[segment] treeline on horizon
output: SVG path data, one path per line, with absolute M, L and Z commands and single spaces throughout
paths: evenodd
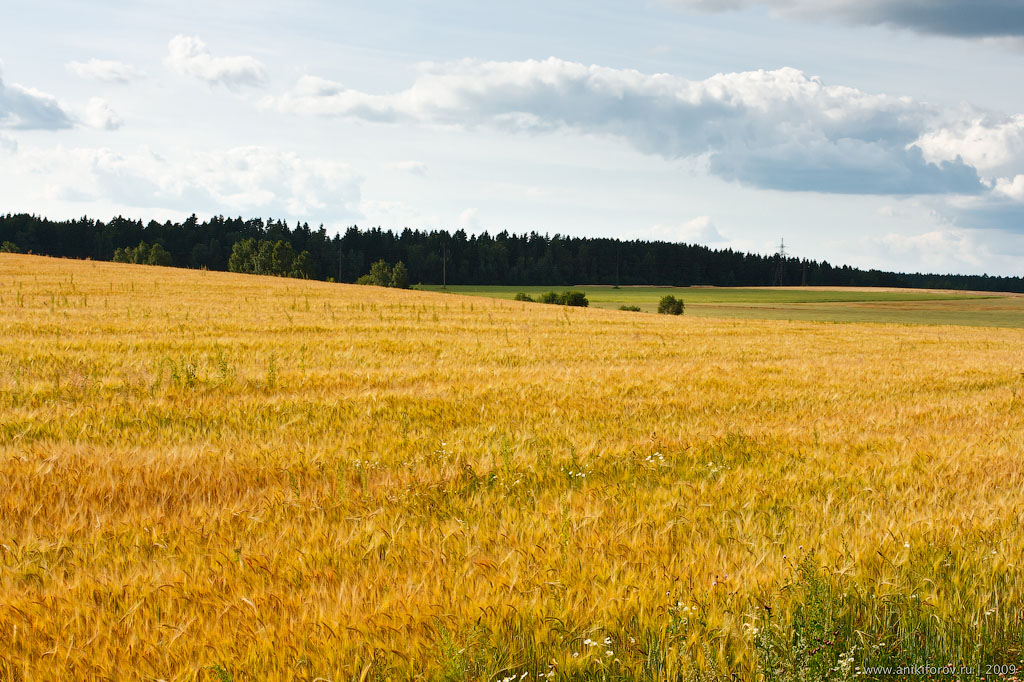
M 106 222 L 86 218 L 57 221 L 26 214 L 0 215 L 0 243 L 10 250 L 51 256 L 112 261 L 116 252 L 158 243 L 169 255 L 171 266 L 227 271 L 235 244 L 244 240 L 288 242 L 296 254 L 309 253 L 300 275 L 314 279 L 354 282 L 380 260 L 405 263 L 411 283 L 485 285 L 674 285 L 754 286 L 787 285 L 874 286 L 1024 292 L 1024 278 L 980 275 L 900 273 L 833 265 L 823 261 L 754 254 L 690 244 L 650 241 L 508 233 L 469 235 L 465 231 L 390 229 L 348 227 L 343 234 L 330 235 L 322 225 L 314 230 L 306 222 L 290 227 L 286 221 L 216 217 L 200 222 L 195 215 L 180 223 L 134 220 L 118 217 Z

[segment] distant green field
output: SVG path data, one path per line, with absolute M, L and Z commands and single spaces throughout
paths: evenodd
M 655 313 L 659 299 L 669 294 L 685 300 L 687 316 L 843 322 L 868 322 L 910 324 L 941 324 L 1002 327 L 1024 327 L 1024 296 L 969 292 L 872 289 L 799 288 L 631 287 L 580 286 L 570 288 L 584 291 L 592 307 L 615 309 L 622 305 L 639 306 L 642 312 Z M 569 287 L 532 286 L 527 287 L 484 286 L 448 286 L 448 293 L 512 299 L 520 292 L 536 297 L 548 291 L 564 290 Z M 442 291 L 440 286 L 423 286 L 425 290 Z

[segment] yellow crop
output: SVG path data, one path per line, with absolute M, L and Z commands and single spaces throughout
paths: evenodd
M 305 680 L 573 678 L 670 679 L 692 674 L 782 677 L 831 649 L 805 635 L 814 617 L 842 629 L 858 666 L 888 645 L 905 657 L 1018 658 L 1024 597 L 1024 330 L 677 318 L 251 276 L 0 254 L 0 680 Z

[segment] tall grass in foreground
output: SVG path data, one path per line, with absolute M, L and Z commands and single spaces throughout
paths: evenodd
M 385 290 L 307 282 L 0 254 L 0 680 L 104 679 L 173 680 L 633 680 L 843 680 L 878 665 L 1022 666 L 1024 423 L 1024 331 L 803 324 L 647 316 Z

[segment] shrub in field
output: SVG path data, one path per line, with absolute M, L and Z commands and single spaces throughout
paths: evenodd
M 18 246 L 14 243 L 10 241 L 3 241 L 0 245 L 0 253 L 22 253 Z
M 658 314 L 682 315 L 684 311 L 684 303 L 681 299 L 677 299 L 672 295 L 666 295 L 659 300 L 658 310 Z
M 246 273 L 263 274 L 258 272 L 260 264 L 258 257 L 259 253 L 259 245 L 256 239 L 245 239 L 237 241 L 233 246 L 232 252 L 229 258 L 228 267 L 229 271 Z
M 291 268 L 288 274 L 289 277 L 306 279 L 313 278 L 315 273 L 311 255 L 309 251 L 304 250 L 297 254 L 292 262 Z
M 149 246 L 145 241 L 141 241 L 138 246 L 134 247 L 119 248 L 115 250 L 113 257 L 113 262 L 132 263 L 145 263 L 149 252 Z
M 530 295 L 520 292 L 515 295 L 514 300 L 519 301 L 530 302 L 534 302 L 534 299 Z
M 282 240 L 279 240 L 273 244 L 271 252 L 271 269 L 274 274 L 290 272 L 295 256 L 294 250 L 290 244 Z
M 398 261 L 395 265 L 392 270 L 389 286 L 393 288 L 408 289 L 410 285 L 408 269 L 402 261 Z
M 357 279 L 356 284 L 378 286 L 384 287 L 389 286 L 392 277 L 392 268 L 385 260 L 378 260 L 372 264 L 369 272 Z
M 622 305 L 618 310 L 623 311 L 640 312 L 641 310 L 639 306 L 633 305 Z
M 171 254 L 159 243 L 154 243 L 150 250 L 146 263 L 150 265 L 171 266 L 173 262 Z
M 584 293 L 584 292 L 577 290 L 565 291 L 561 296 L 561 302 L 563 305 L 577 307 L 588 307 L 589 302 Z
M 282 240 L 275 241 L 251 239 L 242 239 L 234 244 L 228 264 L 229 271 L 252 274 L 284 276 L 298 278 L 309 278 L 315 276 L 311 254 L 305 250 L 296 254 L 290 243 Z
M 542 295 L 540 299 L 540 303 L 553 304 L 560 304 L 560 296 L 557 292 L 551 291 Z
M 136 247 L 118 248 L 114 253 L 112 261 L 126 263 L 143 264 L 169 266 L 173 264 L 172 255 L 159 243 L 155 243 L 151 246 L 142 240 Z
M 401 260 L 393 266 L 381 259 L 371 265 L 370 271 L 357 280 L 356 284 L 405 289 L 409 289 L 409 279 L 408 270 Z
M 589 307 L 589 302 L 583 291 L 573 290 L 559 293 L 554 291 L 548 292 L 542 295 L 540 302 L 549 304 L 553 304 L 577 307 Z

